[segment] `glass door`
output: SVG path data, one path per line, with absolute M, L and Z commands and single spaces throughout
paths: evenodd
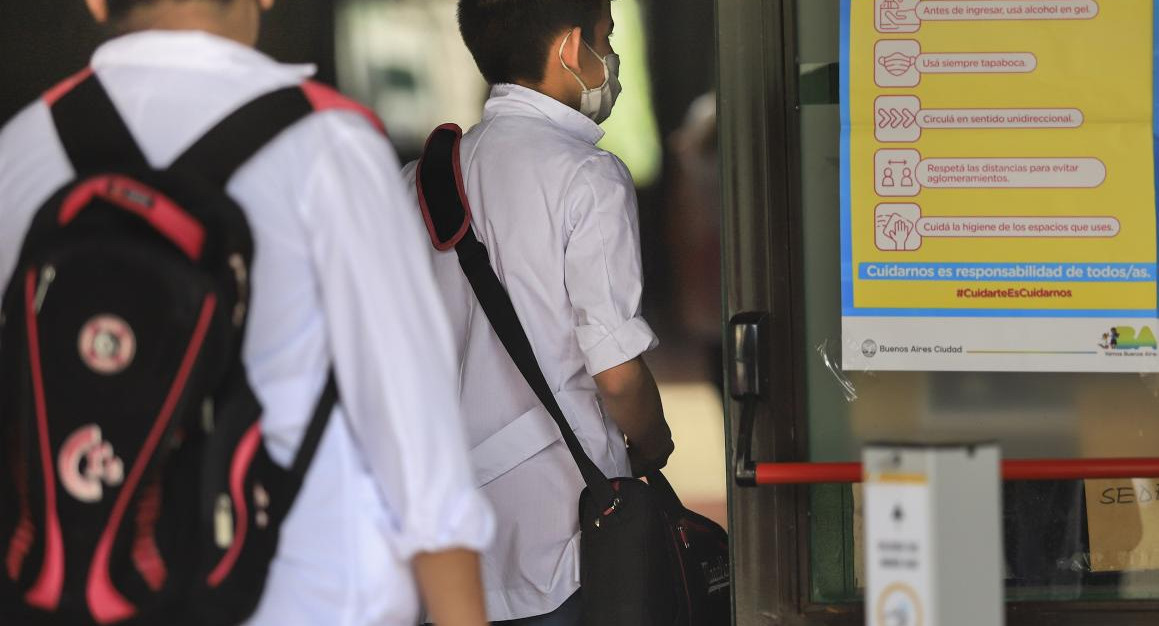
M 857 461 L 864 442 L 894 440 L 989 440 L 1001 443 L 1005 459 L 1159 457 L 1159 378 L 1151 374 L 1126 374 L 850 371 L 842 367 L 842 350 L 853 349 L 842 337 L 841 125 L 842 0 L 718 0 L 725 199 L 725 272 L 728 283 L 727 312 L 768 311 L 771 319 L 767 358 L 771 379 L 756 419 L 754 456 L 762 461 L 835 462 Z M 1159 617 L 1159 480 L 1143 477 L 1133 480 L 1006 483 L 1004 496 L 1006 584 L 1012 623 L 1035 623 L 1049 615 L 1052 623 L 1096 624 L 1147 623 Z M 732 487 L 731 507 L 737 581 L 737 624 L 765 624 L 761 615 L 775 615 L 785 623 L 859 623 L 865 571 L 861 561 L 860 490 L 855 484 L 810 487 Z M 734 403 L 729 414 L 735 434 L 740 406 Z M 851 0 L 856 11 L 875 0 Z M 851 219 L 874 219 L 854 213 Z

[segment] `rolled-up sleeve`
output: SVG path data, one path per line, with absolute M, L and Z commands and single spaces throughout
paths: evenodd
M 643 283 L 636 191 L 626 167 L 615 157 L 605 153 L 591 158 L 582 165 L 568 189 L 570 231 L 566 251 L 566 287 L 577 318 L 576 337 L 584 356 L 588 373 L 593 376 L 631 360 L 656 347 L 658 338 L 641 315 Z
M 331 126 L 330 144 L 311 172 L 302 207 L 313 248 L 311 252 L 321 286 L 326 323 L 343 404 L 355 436 L 394 519 L 397 554 L 408 560 L 418 553 L 461 548 L 483 551 L 493 538 L 495 522 L 488 503 L 474 488 L 458 405 L 458 382 L 449 321 L 435 282 L 425 233 L 419 217 L 406 200 L 397 158 L 387 142 L 367 125 L 339 115 Z

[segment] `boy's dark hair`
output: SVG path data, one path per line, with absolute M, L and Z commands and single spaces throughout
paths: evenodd
M 610 0 L 459 0 L 458 11 L 461 34 L 485 79 L 491 84 L 523 82 L 538 83 L 543 80 L 548 49 L 553 39 L 561 33 L 578 26 L 582 28 L 583 35 L 590 43 L 604 6 Z
M 137 7 L 155 3 L 158 0 L 106 0 L 110 18 L 116 20 L 123 17 L 128 14 L 130 10 Z M 233 0 L 212 0 L 220 4 L 228 4 Z M 194 0 L 177 0 L 180 1 L 196 1 Z

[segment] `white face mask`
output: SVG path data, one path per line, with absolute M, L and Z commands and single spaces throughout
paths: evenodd
M 601 62 L 604 68 L 605 82 L 598 88 L 594 89 L 588 88 L 581 77 L 573 70 L 564 63 L 562 54 L 571 33 L 560 46 L 559 57 L 564 68 L 576 78 L 583 90 L 581 94 L 580 112 L 591 119 L 597 124 L 601 124 L 608 119 L 617 100 L 622 91 L 622 87 L 619 80 L 620 61 L 618 55 L 614 53 L 601 57 L 586 41 L 582 42 Z

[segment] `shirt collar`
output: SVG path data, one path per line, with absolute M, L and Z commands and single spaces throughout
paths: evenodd
M 244 72 L 256 69 L 282 71 L 289 77 L 304 79 L 314 75 L 316 68 L 312 65 L 288 65 L 278 63 L 263 53 L 234 41 L 202 31 L 172 31 L 154 30 L 134 33 L 113 39 L 99 47 L 92 58 L 91 64 L 94 69 L 125 66 L 177 68 L 221 72 L 239 71 Z
M 602 128 L 591 119 L 572 108 L 540 92 L 514 84 L 497 84 L 492 87 L 489 99 L 484 109 L 484 120 L 506 113 L 539 115 L 546 118 L 556 126 L 578 139 L 594 145 L 602 139 L 605 133 Z

